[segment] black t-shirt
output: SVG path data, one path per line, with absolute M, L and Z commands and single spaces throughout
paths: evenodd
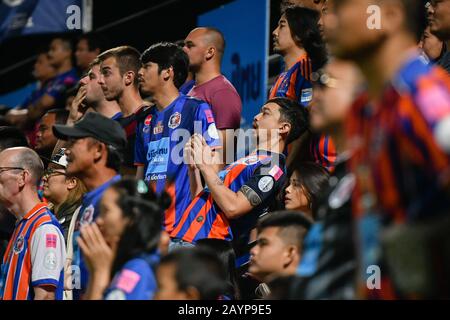
M 140 108 L 140 109 L 130 116 L 124 117 L 117 119 L 118 122 L 122 127 L 125 131 L 127 139 L 127 145 L 124 151 L 123 156 L 123 166 L 130 168 L 134 168 L 135 142 L 136 144 L 136 130 L 142 130 L 144 123 L 146 115 L 148 115 L 151 108 L 145 105 Z

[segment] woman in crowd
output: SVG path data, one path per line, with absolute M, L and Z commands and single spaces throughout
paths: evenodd
M 327 170 L 321 166 L 312 162 L 293 162 L 291 166 L 288 170 L 288 175 L 289 179 L 282 195 L 284 200 L 285 209 L 304 212 L 307 215 L 314 220 L 316 219 L 317 200 L 320 194 L 327 185 L 329 174 Z
M 68 231 L 72 217 L 74 213 L 81 203 L 82 197 L 87 191 L 85 186 L 78 178 L 66 176 L 67 159 L 64 153 L 65 149 L 63 148 L 52 157 L 46 170 L 43 177 L 43 195 L 53 206 L 53 212 L 61 225 L 65 239 L 67 239 Z
M 156 290 L 156 281 L 154 270 L 159 260 L 159 254 L 158 247 L 160 242 L 161 222 L 161 216 L 168 203 L 165 193 L 158 201 L 152 190 L 148 188 L 144 181 L 129 178 L 125 178 L 106 190 L 101 201 L 101 212 L 95 223 L 82 227 L 78 242 L 83 253 L 89 272 L 89 284 L 84 299 L 89 300 L 109 299 L 114 300 L 147 300 L 152 299 Z

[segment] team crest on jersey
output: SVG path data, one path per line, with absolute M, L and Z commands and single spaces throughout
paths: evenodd
M 180 125 L 181 121 L 181 114 L 178 112 L 176 112 L 170 116 L 168 126 L 169 128 L 174 129 L 178 127 Z
M 14 253 L 17 254 L 21 253 L 24 247 L 24 239 L 23 235 L 22 235 L 18 237 L 14 245 Z
M 158 121 L 157 125 L 155 126 L 153 130 L 153 134 L 159 134 L 163 132 L 164 127 L 162 123 L 162 121 Z
M 94 206 L 91 204 L 84 210 L 81 217 L 80 224 L 82 226 L 87 224 L 91 224 L 93 221 L 94 214 L 95 210 Z
M 143 125 L 148 126 L 152 123 L 151 122 L 153 115 L 149 115 L 145 118 L 144 123 L 145 124 Z

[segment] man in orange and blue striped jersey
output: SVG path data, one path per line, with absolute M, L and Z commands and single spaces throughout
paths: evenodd
M 28 148 L 22 147 L 5 149 L 0 154 L 0 201 L 17 219 L 15 230 L 9 243 L 2 261 L 0 276 L 0 300 L 47 300 L 62 299 L 64 275 L 63 270 L 65 259 L 65 242 L 58 222 L 44 203 L 40 202 L 37 191 L 37 185 L 43 173 L 43 164 L 36 152 Z
M 208 157 L 211 152 L 210 148 L 202 138 L 197 135 L 192 138 L 185 148 L 185 157 L 188 162 L 191 185 L 191 192 L 194 198 L 189 206 L 184 212 L 179 224 L 171 233 L 171 237 L 193 244 L 199 239 L 212 238 L 233 241 L 238 256 L 248 244 L 250 231 L 255 227 L 257 219 L 262 215 L 277 207 L 277 196 L 283 185 L 285 178 L 285 158 L 282 152 L 287 144 L 302 135 L 308 129 L 308 122 L 307 111 L 295 102 L 285 98 L 276 98 L 266 102 L 259 114 L 255 116 L 253 124 L 257 141 L 256 150 L 250 155 L 230 164 L 217 174 Z M 196 174 L 200 174 L 207 186 L 202 190 L 200 179 Z
M 327 60 L 327 55 L 325 44 L 322 39 L 321 32 L 319 25 L 319 20 L 321 16 L 319 12 L 308 8 L 298 7 L 287 7 L 283 12 L 277 27 L 273 32 L 274 50 L 282 55 L 285 65 L 285 71 L 279 75 L 269 94 L 269 98 L 280 97 L 286 97 L 298 102 L 303 107 L 308 107 L 312 99 L 313 92 L 311 78 L 313 73 L 321 68 Z M 336 153 L 334 145 L 330 138 L 324 135 L 313 135 L 310 149 L 312 159 L 328 169 L 333 169 L 336 158 Z M 289 151 L 293 155 L 289 157 L 289 162 L 299 150 L 298 141 L 295 141 Z

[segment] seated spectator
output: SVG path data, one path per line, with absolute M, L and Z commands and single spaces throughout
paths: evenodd
M 250 250 L 251 256 L 249 269 L 249 273 L 262 282 L 266 283 L 277 276 L 284 275 L 295 275 L 302 256 L 303 241 L 308 230 L 313 222 L 307 216 L 300 212 L 285 211 L 271 212 L 258 221 L 256 245 Z
M 430 26 L 427 26 L 425 30 L 419 43 L 419 48 L 423 50 L 423 51 L 430 60 L 430 62 L 440 65 L 445 68 L 445 66 L 449 72 L 449 66 L 450 64 L 448 60 L 450 59 L 447 53 L 447 46 L 445 42 L 441 40 L 430 31 Z M 446 56 L 447 61 L 444 60 Z M 441 62 L 445 64 L 444 66 Z
M 67 240 L 68 231 L 74 212 L 81 204 L 82 196 L 88 191 L 79 178 L 68 176 L 66 171 L 67 165 L 67 159 L 64 153 L 66 149 L 60 149 L 60 151 L 53 155 L 43 177 L 43 195 L 53 206 L 52 210 L 59 222 L 63 231 L 64 238 Z
M 222 261 L 227 270 L 228 276 L 228 290 L 227 294 L 223 296 L 224 300 L 240 300 L 240 292 L 237 280 L 236 257 L 232 246 L 230 242 L 224 240 L 216 239 L 202 239 L 197 242 L 197 247 L 202 248 L 208 248 L 217 253 Z
M 32 129 L 39 118 L 48 110 L 52 108 L 59 108 L 63 109 L 65 106 L 65 95 L 67 90 L 76 85 L 77 81 L 79 80 L 76 70 L 72 65 L 72 44 L 70 38 L 59 37 L 52 40 L 48 53 L 49 63 L 56 69 L 56 76 L 53 77 L 46 89 L 45 93 L 38 99 L 28 106 L 26 114 L 16 120 L 15 124 L 20 127 L 25 128 Z
M 317 200 L 323 190 L 327 185 L 329 175 L 327 170 L 323 167 L 313 162 L 302 162 L 294 161 L 288 170 L 289 180 L 283 193 L 284 199 L 285 209 L 304 212 L 308 217 L 314 220 L 315 218 L 315 209 L 317 206 Z
M 162 258 L 156 272 L 157 275 L 158 289 L 155 299 L 160 300 L 216 300 L 227 293 L 227 277 L 224 265 L 219 257 L 213 251 L 196 248 L 180 248 L 170 253 L 166 256 Z
M 157 200 L 155 195 L 143 180 L 125 179 L 114 184 L 104 192 L 101 202 L 101 212 L 95 223 L 83 227 L 78 242 L 85 258 L 91 276 L 85 296 L 86 300 L 97 300 L 103 298 L 109 300 L 148 300 L 152 299 L 156 290 L 156 281 L 154 270 L 159 260 L 158 246 L 160 241 L 161 217 L 167 196 L 163 196 L 161 200 Z

